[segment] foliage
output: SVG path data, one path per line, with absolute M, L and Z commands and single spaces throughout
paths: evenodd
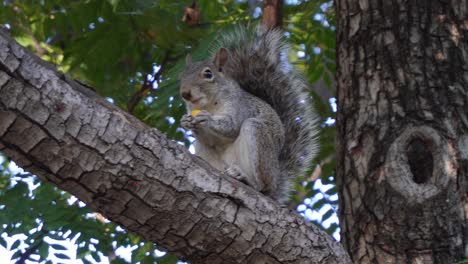
M 249 7 L 248 2 L 231 0 L 197 1 L 202 14 L 201 23 L 196 26 L 189 26 L 182 21 L 184 9 L 192 1 L 108 0 L 67 1 L 63 0 L 8 0 L 3 2 L 0 23 L 5 25 L 19 42 L 72 77 L 95 88 L 99 94 L 106 97 L 120 107 L 131 110 L 133 114 L 148 124 L 164 132 L 170 137 L 189 145 L 192 139 L 178 125 L 178 121 L 185 110 L 178 95 L 178 76 L 184 64 L 185 54 L 191 53 L 195 59 L 206 56 L 206 48 L 215 37 L 217 32 L 238 23 L 255 23 L 260 14 L 260 7 Z M 29 174 L 12 172 L 8 168 L 9 162 L 6 158 L 0 171 L 0 245 L 15 253 L 13 258 L 17 260 L 31 250 L 30 258 L 41 262 L 75 257 L 64 251 L 62 241 L 68 240 L 76 246 L 77 258 L 85 262 L 98 261 L 114 254 L 117 249 L 123 247 L 130 248 L 132 263 L 176 263 L 176 259 L 168 253 L 163 257 L 157 257 L 155 245 L 146 242 L 113 224 L 103 220 L 71 196 L 46 183 L 40 183 L 36 177 Z M 335 43 L 334 18 L 330 1 L 319 0 L 315 1 L 287 1 L 284 8 L 285 30 L 292 47 L 289 57 L 311 83 L 321 80 L 332 90 L 335 67 Z M 329 121 L 336 117 L 325 97 L 311 90 L 311 95 L 315 100 L 315 107 L 322 118 L 323 127 L 320 138 L 321 152 L 315 162 L 322 165 L 322 180 L 318 183 L 328 186 L 325 190 L 304 176 L 296 185 L 297 193 L 293 200 L 301 212 L 310 218 L 311 212 L 320 212 L 320 216 L 310 219 L 318 224 L 328 221 L 325 229 L 331 234 L 337 230 L 337 224 L 333 217 L 337 204 L 337 191 L 333 181 L 334 125 Z M 124 263 L 129 261 L 118 256 L 111 262 Z M 133 99 L 138 103 L 134 108 L 130 106 Z M 310 174 L 315 169 L 311 166 Z
M 46 259 L 49 255 L 54 255 L 56 259 L 66 260 L 71 258 L 65 252 L 66 248 L 61 242 L 65 240 L 73 240 L 77 248 L 77 258 L 88 264 L 89 260 L 100 261 L 102 254 L 106 255 L 118 248 L 136 245 L 140 245 L 134 255 L 134 259 L 143 261 L 148 258 L 144 253 L 154 251 L 152 243 L 143 242 L 140 238 L 125 232 L 114 224 L 97 221 L 93 212 L 68 194 L 59 190 L 49 183 L 39 183 L 37 178 L 25 173 L 10 175 L 8 170 L 4 169 L 0 179 L 2 187 L 0 194 L 0 198 L 2 202 L 0 218 L 1 227 L 0 232 L 10 237 L 18 237 L 21 233 L 25 238 L 10 239 L 9 247 L 5 239 L 0 236 L 0 245 L 14 252 L 13 259 L 19 259 L 27 250 L 20 250 L 25 243 L 29 248 L 37 248 L 31 254 L 32 258 Z M 114 262 L 126 263 L 117 257 Z

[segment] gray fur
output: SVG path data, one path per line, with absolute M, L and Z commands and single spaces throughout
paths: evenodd
M 212 114 L 212 120 L 208 126 L 204 124 L 200 130 L 193 120 L 199 117 L 184 116 L 183 126 L 195 131 L 198 147 L 204 158 L 214 166 L 219 168 L 231 159 L 239 164 L 226 164 L 239 166 L 245 176 L 248 184 L 282 202 L 287 200 L 290 187 L 290 179 L 303 173 L 318 150 L 316 139 L 316 115 L 311 109 L 307 94 L 308 85 L 284 58 L 288 48 L 283 39 L 281 31 L 261 28 L 251 29 L 238 27 L 234 32 L 222 34 L 217 42 L 212 45 L 212 58 L 215 58 L 220 48 L 227 48 L 229 55 L 226 65 L 220 66 L 221 72 L 216 71 L 216 59 L 210 59 L 200 63 L 189 63 L 181 78 L 181 86 L 191 90 L 209 94 L 210 99 L 216 98 L 202 108 Z M 243 149 L 239 156 L 253 160 L 247 162 L 239 157 L 230 156 L 219 159 L 230 145 L 243 145 L 235 150 Z M 203 67 L 212 67 L 215 75 L 215 81 L 204 83 L 199 76 Z M 221 152 L 215 152 L 216 144 L 223 145 Z M 187 101 L 188 112 L 194 107 Z M 255 170 L 259 170 L 263 172 L 259 174 Z

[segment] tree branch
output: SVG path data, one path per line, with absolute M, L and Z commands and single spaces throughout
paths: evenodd
M 145 74 L 145 79 L 140 89 L 135 93 L 131 99 L 128 104 L 127 109 L 130 113 L 132 113 L 134 109 L 143 97 L 145 96 L 152 90 L 154 82 L 158 82 L 162 74 L 163 70 L 166 66 L 169 60 L 169 52 L 167 51 L 164 55 L 163 59 L 158 70 L 153 76 L 152 80 L 148 80 L 148 76 L 146 75 Z
M 268 28 L 280 28 L 282 27 L 283 13 L 283 0 L 265 0 L 263 5 L 263 7 L 262 24 Z
M 40 233 L 35 240 L 36 240 L 40 239 L 41 240 L 34 245 L 30 247 L 22 254 L 21 255 L 20 259 L 15 263 L 17 264 L 24 264 L 26 260 L 28 260 L 31 255 L 35 253 L 38 248 L 42 245 L 44 241 L 43 240 L 48 231 L 44 229 L 42 229 L 41 228 Z
M 4 32 L 0 30 L 0 150 L 10 157 L 20 166 L 76 196 L 93 209 L 124 228 L 164 247 L 178 257 L 194 263 L 350 263 L 347 254 L 340 245 L 324 232 L 295 212 L 282 207 L 274 201 L 239 182 L 221 174 L 202 160 L 192 155 L 182 146 L 167 138 L 160 132 L 147 126 L 126 112 L 109 103 L 90 90 L 57 71 L 55 67 L 41 60 L 20 46 Z

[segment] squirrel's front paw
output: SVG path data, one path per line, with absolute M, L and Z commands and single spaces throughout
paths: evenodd
M 192 122 L 194 127 L 197 128 L 206 126 L 206 124 L 212 120 L 212 114 L 209 112 L 205 110 L 203 110 L 195 116 L 194 115 L 193 120 Z
M 185 114 L 184 114 L 181 119 L 181 121 L 180 123 L 182 128 L 186 129 L 187 130 L 192 130 L 194 129 L 193 116 Z

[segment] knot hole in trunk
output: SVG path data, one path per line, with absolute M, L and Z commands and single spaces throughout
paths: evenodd
M 409 141 L 406 152 L 408 163 L 413 176 L 413 181 L 418 184 L 422 184 L 428 182 L 432 175 L 433 175 L 434 159 L 432 152 L 432 146 L 431 142 L 425 139 L 419 137 L 415 137 Z
M 408 203 L 422 203 L 435 196 L 448 187 L 450 182 L 456 181 L 457 169 L 457 162 L 456 153 L 450 141 L 441 136 L 438 131 L 431 127 L 427 126 L 419 126 L 407 125 L 389 147 L 382 172 L 382 174 L 393 190 L 401 194 Z

